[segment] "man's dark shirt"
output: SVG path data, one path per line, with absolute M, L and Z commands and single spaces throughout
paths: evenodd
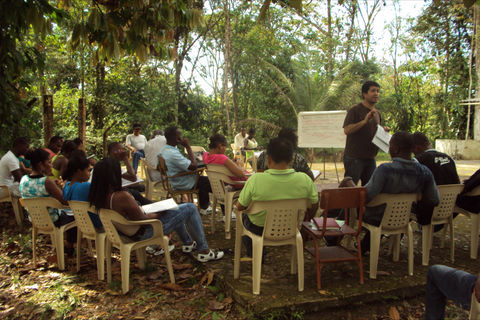
M 377 122 L 373 119 L 368 120 L 367 124 L 355 132 L 347 135 L 345 151 L 345 155 L 352 158 L 363 159 L 374 159 L 378 152 L 378 147 L 373 144 L 372 140 L 375 135 L 377 128 Z M 361 103 L 360 103 L 350 108 L 344 120 L 343 128 L 351 124 L 357 123 L 363 120 L 370 110 Z
M 468 179 L 464 182 L 465 186 L 463 193 L 458 196 L 456 204 L 460 207 L 468 211 L 476 214 L 480 213 L 480 196 L 467 196 L 462 194 L 468 192 L 469 192 L 480 185 L 480 168 Z
M 422 153 L 415 156 L 419 163 L 424 165 L 429 168 L 433 175 L 437 185 L 454 184 L 459 184 L 460 182 L 454 160 L 446 154 L 433 149 L 429 149 Z

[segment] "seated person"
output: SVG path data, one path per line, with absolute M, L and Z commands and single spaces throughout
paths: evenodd
M 468 179 L 463 182 L 465 186 L 463 191 L 457 198 L 456 205 L 461 208 L 470 212 L 476 214 L 480 213 L 480 196 L 469 196 L 464 194 L 469 192 L 476 188 L 476 187 L 480 186 L 480 168 Z
M 0 184 L 8 187 L 12 196 L 20 197 L 19 189 L 18 189 L 20 180 L 23 176 L 18 158 L 19 156 L 23 156 L 27 151 L 29 147 L 28 139 L 21 137 L 15 139 L 13 143 L 12 150 L 8 151 L 0 160 Z M 3 189 L 0 189 L 0 199 L 9 195 L 7 194 L 3 194 Z
M 393 162 L 382 164 L 375 169 L 369 181 L 365 186 L 367 195 L 367 203 L 376 197 L 380 193 L 394 194 L 407 193 L 421 193 L 422 197 L 420 202 L 428 206 L 436 206 L 439 202 L 439 193 L 432 174 L 430 170 L 425 166 L 411 159 L 414 145 L 412 134 L 400 131 L 395 133 L 391 138 L 389 148 L 389 152 Z M 367 207 L 363 217 L 363 221 L 374 226 L 379 226 L 383 217 L 385 205 L 381 205 L 376 207 Z M 361 242 L 361 250 L 363 254 L 370 250 L 370 234 L 368 230 Z M 422 216 L 422 212 L 416 212 L 417 220 L 420 224 L 425 223 L 429 223 L 429 217 Z
M 254 137 L 256 132 L 254 128 L 250 128 L 247 136 L 244 140 L 244 149 L 249 150 L 253 150 L 257 148 L 258 146 L 258 144 Z
M 445 318 L 445 308 L 447 299 L 453 300 L 454 303 L 466 310 L 470 310 L 472 293 L 475 293 L 476 300 L 480 302 L 480 278 L 472 274 L 443 265 L 434 265 L 429 267 L 427 278 L 426 289 L 425 320 L 440 320 Z
M 66 169 L 69 157 L 73 151 L 77 150 L 77 146 L 76 143 L 70 140 L 66 140 L 63 144 L 60 153 L 52 157 L 52 173 L 54 179 L 61 179 Z
M 158 164 L 158 158 L 157 156 L 160 151 L 166 144 L 166 139 L 164 135 L 162 130 L 155 130 L 153 133 L 153 137 L 148 141 L 145 146 L 145 160 L 149 167 L 157 169 Z M 153 181 L 160 181 L 161 177 L 159 170 L 155 170 L 147 168 L 148 173 Z
M 145 157 L 144 149 L 147 142 L 146 136 L 141 135 L 141 126 L 138 122 L 133 125 L 133 133 L 128 135 L 127 134 L 125 146 L 133 152 L 132 161 L 132 165 L 134 173 L 136 174 L 140 159 Z
M 51 174 L 52 165 L 49 153 L 42 149 L 34 149 L 27 152 L 25 156 L 31 162 L 32 170 L 32 174 L 23 176 L 20 182 L 19 190 L 22 198 L 53 197 L 65 205 L 69 205 L 63 198 L 61 189 L 57 186 L 55 182 L 48 178 Z M 74 221 L 73 215 L 67 215 L 62 209 L 49 209 L 50 216 L 55 226 L 59 227 Z M 68 244 L 66 249 L 64 250 L 70 254 L 73 253 L 73 245 L 76 241 L 76 228 L 68 229 L 66 239 Z
M 31 165 L 29 160 L 25 159 L 24 155 L 22 155 L 17 157 L 19 161 L 20 168 L 22 175 L 22 176 L 26 174 L 30 174 L 31 172 Z
M 44 148 L 44 150 L 48 152 L 51 158 L 52 158 L 59 152 L 60 152 L 62 146 L 64 142 L 64 141 L 63 137 L 56 135 L 51 138 L 47 147 Z
M 307 174 L 314 181 L 314 176 L 307 162 L 304 157 L 300 154 L 294 151 L 293 157 L 293 161 L 291 167 L 297 172 L 303 172 Z M 278 134 L 278 137 L 285 139 L 291 142 L 295 150 L 298 146 L 298 137 L 293 129 L 289 128 L 282 128 Z M 264 172 L 267 168 L 266 155 L 265 151 L 260 154 L 260 155 L 257 161 L 257 172 Z
M 234 144 L 235 148 L 239 149 L 243 149 L 244 147 L 244 140 L 249 137 L 248 136 L 247 131 L 245 127 L 241 127 L 241 132 L 236 135 L 234 139 Z
M 167 176 L 173 176 L 179 173 L 197 169 L 197 161 L 187 138 L 182 138 L 182 133 L 178 127 L 170 127 L 165 130 L 165 136 L 167 140 L 167 145 L 162 148 L 159 155 L 164 158 L 167 168 Z M 200 209 L 199 210 L 202 215 L 206 215 L 211 209 L 209 206 L 209 193 L 212 192 L 208 178 L 205 176 L 200 176 L 197 184 L 199 204 Z M 176 190 L 190 190 L 195 186 L 196 176 L 193 174 L 169 179 L 172 188 Z M 181 154 L 177 147 L 179 143 L 187 149 L 188 159 Z
M 72 141 L 77 145 L 77 149 L 80 150 L 84 151 L 86 154 L 86 148 L 85 144 L 84 144 L 82 139 L 77 137 Z M 94 166 L 96 163 L 96 159 L 95 161 L 94 155 L 91 155 L 87 157 L 88 161 L 89 161 L 91 166 Z
M 301 172 L 296 172 L 289 167 L 293 157 L 293 145 L 287 140 L 280 138 L 273 138 L 267 146 L 267 164 L 269 169 L 262 173 L 257 173 L 249 178 L 241 192 L 238 201 L 236 205 L 238 210 L 244 210 L 254 201 L 263 201 L 292 199 L 309 198 L 312 204 L 312 208 L 307 211 L 307 216 L 313 217 L 318 207 L 318 192 L 312 180 L 305 174 Z M 255 234 L 262 235 L 266 216 L 266 211 L 249 215 L 243 213 L 242 217 L 245 228 Z M 242 241 L 247 251 L 247 255 L 251 257 L 252 251 L 251 238 L 244 236 Z
M 178 210 L 170 210 L 154 213 L 145 214 L 130 193 L 122 190 L 120 182 L 121 180 L 121 171 L 119 161 L 113 158 L 105 158 L 97 163 L 94 169 L 92 181 L 89 194 L 89 202 L 98 209 L 105 208 L 114 210 L 126 218 L 135 221 L 151 219 L 159 219 L 162 223 L 164 234 L 168 234 L 175 230 L 183 244 L 182 251 L 188 253 L 196 249 L 197 251 L 196 259 L 201 262 L 205 262 L 222 258 L 224 254 L 222 251 L 216 251 L 209 249 L 205 236 L 202 221 L 194 204 L 190 203 L 180 204 Z M 150 238 L 153 234 L 153 229 L 150 225 L 125 227 L 121 225 L 117 225 L 118 230 L 123 234 L 137 241 Z M 186 226 L 191 234 L 187 232 Z
M 89 183 L 91 167 L 90 163 L 86 157 L 84 152 L 80 150 L 75 150 L 71 155 L 64 176 L 65 181 L 63 192 L 63 198 L 65 201 L 72 200 L 87 202 L 90 188 L 90 181 Z M 98 215 L 94 213 L 88 212 L 89 215 L 95 228 L 102 228 L 102 224 Z
M 137 180 L 137 176 L 128 160 L 128 152 L 126 148 L 121 143 L 117 142 L 113 142 L 108 145 L 108 156 L 114 158 L 120 162 L 121 160 L 126 167 L 126 171 L 122 173 L 122 178 L 133 182 Z M 140 192 L 144 192 L 144 185 L 132 185 L 125 189 L 132 194 L 136 200 L 141 205 L 145 205 L 153 202 L 142 196 Z
M 203 152 L 203 162 L 206 164 L 219 164 L 224 166 L 229 169 L 234 176 L 229 177 L 233 180 L 242 181 L 247 180 L 244 169 L 236 163 L 229 159 L 225 154 L 227 146 L 227 140 L 223 135 L 219 134 L 215 134 L 209 138 L 210 142 L 209 147 L 209 152 Z M 238 185 L 233 185 L 233 188 L 240 189 L 244 186 L 240 184 Z
M 451 157 L 446 154 L 433 149 L 427 137 L 422 132 L 416 132 L 413 134 L 414 144 L 413 152 L 417 161 L 429 168 L 433 175 L 436 185 L 459 184 L 460 182 L 456 167 L 455 162 Z M 433 213 L 434 207 L 432 206 L 425 206 L 421 201 L 415 210 L 422 213 L 426 220 L 430 220 Z M 443 228 L 443 224 L 441 225 L 435 225 L 434 229 L 435 233 Z M 454 213 L 454 218 L 459 214 Z

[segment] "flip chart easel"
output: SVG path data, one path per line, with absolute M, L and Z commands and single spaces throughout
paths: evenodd
M 346 136 L 343 130 L 343 123 L 347 112 L 344 110 L 339 111 L 324 111 L 302 112 L 298 113 L 298 127 L 299 147 L 308 148 L 320 148 L 324 149 L 323 152 L 324 180 L 326 172 L 325 168 L 327 149 L 340 148 L 344 149 L 346 141 Z M 334 163 L 338 182 L 339 180 L 338 171 L 336 163 L 336 154 L 333 159 Z

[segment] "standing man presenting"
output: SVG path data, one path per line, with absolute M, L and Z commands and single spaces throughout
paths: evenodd
M 351 107 L 347 114 L 343 124 L 344 132 L 347 135 L 344 159 L 345 176 L 350 176 L 356 185 L 360 179 L 362 187 L 368 182 L 376 166 L 375 156 L 378 154 L 378 147 L 371 142 L 377 130 L 377 125 L 381 125 L 381 117 L 379 111 L 374 107 L 378 101 L 380 90 L 380 86 L 377 82 L 371 81 L 366 81 L 362 86 L 362 94 L 364 101 Z M 387 127 L 383 127 L 387 131 L 391 130 Z

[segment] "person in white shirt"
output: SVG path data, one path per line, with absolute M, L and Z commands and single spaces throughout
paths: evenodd
M 153 133 L 153 138 L 149 140 L 146 144 L 144 151 L 145 151 L 145 160 L 149 166 L 153 168 L 157 168 L 158 162 L 158 154 L 162 148 L 166 145 L 166 139 L 164 135 L 162 130 L 155 130 Z M 161 177 L 160 178 L 160 173 L 158 170 L 154 170 L 147 168 L 148 173 L 153 181 L 159 181 Z
M 141 126 L 138 122 L 133 125 L 133 133 L 126 136 L 126 147 L 130 149 L 133 153 L 132 160 L 132 167 L 136 175 L 140 159 L 145 157 L 144 149 L 147 142 L 147 140 L 145 136 L 141 134 Z
M 19 182 L 22 176 L 19 162 L 18 157 L 25 154 L 29 147 L 29 143 L 27 139 L 23 137 L 20 137 L 15 139 L 12 150 L 8 151 L 0 160 L 0 185 L 4 185 L 8 186 L 11 194 L 15 196 L 20 197 L 19 188 Z M 1 189 L 0 192 L 0 199 L 6 196 Z
M 247 137 L 248 139 L 248 136 L 247 131 L 245 127 L 241 127 L 241 132 L 236 135 L 234 139 L 234 144 L 236 148 L 240 149 L 244 148 L 244 142 Z

